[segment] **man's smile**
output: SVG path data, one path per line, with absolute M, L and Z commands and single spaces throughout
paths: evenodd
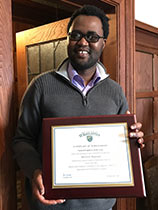
M 75 52 L 79 57 L 83 58 L 87 57 L 90 53 L 88 49 L 79 48 L 75 50 Z

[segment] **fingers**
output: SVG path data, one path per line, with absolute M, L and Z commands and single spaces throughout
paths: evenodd
M 141 131 L 138 131 L 134 132 L 130 132 L 129 135 L 131 138 L 142 138 L 144 135 L 145 134 Z
M 138 141 L 138 143 L 141 149 L 145 147 L 144 140 L 143 138 L 139 138 Z
M 33 188 L 35 195 L 40 194 L 40 195 L 44 195 L 45 191 L 43 183 L 42 175 L 42 171 L 39 169 L 35 170 L 35 171 L 33 175 L 32 184 L 34 188 Z
M 143 136 L 144 136 L 144 133 L 141 131 L 139 130 L 142 128 L 142 124 L 139 122 L 136 123 L 132 125 L 131 126 L 131 130 L 133 130 L 133 131 L 129 133 L 129 136 L 132 138 L 137 138 L 138 140 L 137 141 L 139 145 L 139 146 L 141 149 L 145 147 Z
M 137 138 L 138 139 L 137 143 L 138 142 L 140 148 L 144 148 L 145 146 L 143 137 L 144 135 L 145 134 L 141 131 L 139 130 L 142 128 L 142 124 L 140 122 L 136 122 L 136 123 L 130 126 L 131 130 L 133 130 L 133 131 L 129 133 L 129 137 L 132 138 Z M 126 114 L 130 114 L 130 111 L 128 110 L 127 109 Z
M 136 123 L 132 125 L 131 126 L 131 130 L 132 130 L 134 131 L 130 132 L 129 136 L 132 138 L 143 138 L 144 134 L 141 130 L 140 132 L 140 130 L 142 126 L 143 125 L 139 122 L 137 123 Z
M 132 127 L 129 128 L 132 128 L 130 129 L 134 131 L 130 132 L 129 136 L 132 138 L 143 138 L 144 134 L 142 131 L 139 130 L 142 128 L 142 124 L 139 122 L 136 123 L 130 126 Z
M 34 197 L 42 202 L 44 199 L 44 197 L 43 196 L 45 191 L 42 178 L 42 171 L 38 169 L 39 170 L 35 170 L 32 181 L 32 189 Z
M 41 200 L 40 198 L 40 202 L 46 205 L 52 205 L 61 204 L 65 202 L 65 199 L 51 200 L 47 200 L 43 197 Z
M 42 203 L 46 205 L 52 205 L 61 204 L 65 202 L 65 199 L 50 200 L 46 200 L 44 196 L 45 190 L 43 183 L 42 175 L 42 171 L 38 169 L 36 170 L 35 170 L 32 181 L 32 189 L 34 197 L 40 201 Z
M 137 132 L 130 132 L 129 136 L 131 137 L 129 138 L 137 138 L 138 140 L 137 141 L 139 145 L 140 148 L 144 148 L 145 146 L 143 137 L 144 135 L 145 134 L 141 131 Z
M 131 125 L 131 129 L 134 130 L 138 131 L 142 128 L 142 124 L 139 122 L 135 122 L 135 124 Z M 126 114 L 130 114 L 130 111 L 128 110 L 127 109 Z
M 144 133 L 141 131 L 140 130 L 142 126 L 142 124 L 140 123 L 135 123 L 135 124 L 131 126 L 131 129 L 135 131 L 129 133 L 129 136 L 132 138 L 137 138 L 138 140 L 137 141 L 139 145 L 139 146 L 141 149 L 145 147 L 143 136 L 144 136 Z
M 137 131 L 141 129 L 142 128 L 142 124 L 139 122 L 136 123 L 132 125 L 131 124 L 131 129 L 134 130 L 138 129 L 137 130 Z

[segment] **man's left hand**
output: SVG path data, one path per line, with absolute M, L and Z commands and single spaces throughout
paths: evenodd
M 145 146 L 143 137 L 144 135 L 145 134 L 141 131 L 142 125 L 140 122 L 136 122 L 135 124 L 131 125 L 131 127 L 130 127 L 132 131 L 132 132 L 129 133 L 129 136 L 132 138 L 138 138 L 138 143 L 140 146 L 140 148 L 144 148 Z M 130 114 L 129 110 L 128 112 L 127 110 L 126 114 Z

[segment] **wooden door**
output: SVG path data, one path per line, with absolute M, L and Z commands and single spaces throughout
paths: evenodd
M 111 20 L 110 24 L 114 27 L 110 27 L 110 34 L 106 46 L 105 50 L 103 53 L 102 60 L 108 70 L 108 73 L 112 73 L 112 77 L 121 84 L 126 95 L 129 103 L 131 113 L 134 109 L 134 49 L 134 5 L 132 0 L 97 0 L 95 5 L 100 6 L 103 10 L 105 5 L 109 4 L 113 8 L 114 14 L 108 14 L 109 16 L 111 15 Z M 17 55 L 17 83 L 18 105 L 27 86 L 29 81 L 28 76 L 29 66 L 32 61 L 29 57 L 27 52 L 33 49 L 38 52 L 38 44 L 43 45 L 48 44 L 55 41 L 62 40 L 66 39 L 66 27 L 69 19 L 59 21 L 45 25 L 22 32 L 17 33 L 16 43 L 17 43 L 16 51 Z M 121 198 L 117 200 L 117 204 L 114 209 L 121 210 L 136 210 L 135 198 Z M 40 72 L 38 68 L 33 72 L 36 73 Z M 85 4 L 85 1 L 81 1 L 80 5 Z M 22 206 L 22 210 L 24 210 L 26 206 Z M 74 1 L 67 1 L 71 4 Z M 28 59 L 30 63 L 28 65 Z
M 52 46 L 55 41 L 57 41 L 57 46 L 59 40 L 65 40 L 67 35 L 66 30 L 67 24 L 69 20 L 70 19 L 65 19 L 60 21 L 54 22 L 50 24 L 45 25 L 17 33 L 16 38 L 16 43 L 17 65 L 17 83 L 18 97 L 18 101 L 19 103 L 32 75 L 32 77 L 34 73 L 34 76 L 41 73 L 43 71 L 45 71 L 50 70 L 51 64 L 50 66 L 46 66 L 48 63 L 46 59 L 49 59 L 49 62 L 52 63 L 53 59 L 53 55 L 51 58 L 49 53 L 46 58 L 46 55 L 43 54 L 44 65 L 44 69 L 41 69 L 42 67 L 40 54 L 42 53 L 42 49 L 47 48 L 47 51 L 50 52 L 50 50 L 56 49 Z M 53 63 L 52 66 L 53 68 Z
M 143 124 L 143 130 L 145 134 L 145 140 L 146 146 L 142 152 L 144 162 L 154 155 L 158 155 L 158 30 L 154 28 L 148 26 L 137 21 L 136 34 L 136 53 L 135 55 L 136 59 L 135 67 L 136 89 L 136 109 L 137 117 Z
M 149 26 L 141 23 L 137 21 L 136 24 L 136 51 L 135 55 L 136 59 L 135 66 L 136 90 L 136 110 L 137 118 L 143 125 L 142 129 L 146 137 L 144 137 L 146 146 L 142 151 L 142 155 L 144 166 L 145 177 L 145 181 L 147 189 L 147 199 L 138 200 L 138 210 L 144 210 L 153 209 L 149 204 L 152 199 L 152 207 L 157 199 L 155 199 L 154 194 L 154 189 L 158 184 L 157 177 L 153 177 L 157 174 L 156 170 L 157 164 L 156 157 L 158 157 L 158 29 Z M 152 184 L 152 188 L 148 186 L 152 180 L 156 180 Z M 154 208 L 154 209 L 158 209 L 158 206 Z M 153 190 L 151 194 L 151 189 Z M 154 169 L 155 171 L 155 175 L 154 174 Z

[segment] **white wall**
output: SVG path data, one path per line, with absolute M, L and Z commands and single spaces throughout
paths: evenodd
M 158 28 L 158 0 L 135 0 L 135 19 L 137 20 L 153 26 Z

